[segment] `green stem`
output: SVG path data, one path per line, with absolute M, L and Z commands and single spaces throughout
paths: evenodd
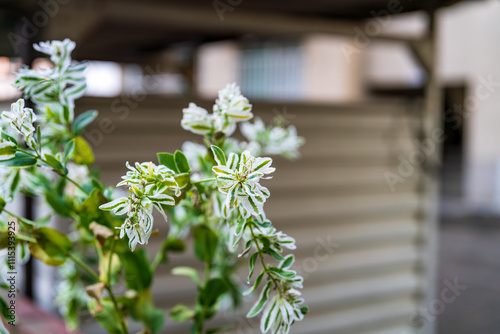
M 268 267 L 265 262 L 262 250 L 257 240 L 253 230 L 253 225 L 249 227 L 253 239 L 258 251 L 258 255 L 260 259 L 262 265 L 269 278 L 271 279 L 274 284 L 280 295 L 283 295 L 283 292 L 278 283 L 278 282 L 274 276 L 269 272 Z
M 83 192 L 87 195 L 89 195 L 89 194 L 86 190 L 73 180 L 66 175 L 59 171 L 55 169 L 52 170 L 55 172 L 61 177 L 65 179 L 73 184 Z M 37 154 L 35 155 L 28 151 L 20 149 L 17 150 L 38 159 L 49 166 L 51 165 L 46 161 L 46 160 L 41 157 L 41 155 L 36 152 Z
M 118 306 L 118 304 L 116 300 L 116 298 L 111 288 L 111 286 L 107 285 L 106 284 L 106 288 L 108 292 L 113 303 L 115 309 L 118 314 L 120 319 L 120 323 L 124 334 L 129 334 L 126 323 L 125 323 L 123 315 L 121 311 Z
M 71 253 L 67 253 L 68 257 L 90 275 L 96 282 L 100 282 L 100 279 L 98 275 L 88 266 L 82 261 Z
M 114 294 L 110 285 L 106 283 L 105 287 L 108 292 L 113 303 L 115 309 L 120 318 L 120 320 L 123 331 L 124 334 L 128 334 L 128 330 L 123 318 L 123 315 L 118 306 L 115 295 Z M 100 279 L 96 273 L 82 261 L 76 257 L 71 253 L 67 253 L 68 257 L 72 260 L 92 277 L 96 282 L 100 282 Z
M 13 213 L 6 209 L 3 210 L 3 211 L 12 217 L 16 218 L 18 220 L 22 223 L 32 226 L 36 224 L 35 222 L 25 218 L 19 216 Z
M 205 182 L 216 181 L 216 178 L 209 178 L 211 179 L 207 179 L 198 181 L 192 182 L 192 184 L 197 184 Z
M 111 284 L 111 272 L 112 264 L 113 254 L 115 250 L 116 243 L 116 239 L 113 235 L 113 238 L 110 250 L 108 265 L 108 271 L 107 284 Z
M 163 242 L 160 248 L 156 254 L 150 267 L 152 272 L 154 273 L 162 261 L 165 255 L 167 245 L 170 240 L 168 237 L 163 241 Z
M 206 307 L 202 305 L 202 312 L 201 319 L 199 319 L 197 328 L 198 334 L 203 334 L 206 316 Z M 204 274 L 204 287 L 206 287 L 207 283 L 210 279 L 211 265 L 210 261 L 206 261 L 205 263 Z
M 28 151 L 21 149 L 17 148 L 17 151 L 24 153 L 38 159 L 39 157 L 38 152 L 37 155 L 35 155 Z
M 73 180 L 66 175 L 63 174 L 57 171 L 55 172 L 57 173 L 62 177 L 73 184 L 84 193 L 87 195 L 89 195 L 88 191 L 86 190 L 78 184 Z

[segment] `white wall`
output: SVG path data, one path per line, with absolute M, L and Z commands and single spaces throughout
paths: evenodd
M 471 210 L 491 210 L 500 207 L 500 173 L 494 172 L 500 169 L 500 1 L 468 1 L 441 9 L 437 14 L 438 50 L 438 74 L 443 85 L 459 84 L 465 83 L 467 87 L 464 118 L 465 144 L 465 179 L 464 185 L 465 203 Z M 403 85 L 409 87 L 418 85 L 424 78 L 407 48 L 393 43 L 371 43 L 366 49 L 366 62 L 365 81 L 371 84 L 395 87 Z M 426 16 L 419 12 L 391 18 L 381 31 L 388 33 L 403 33 L 409 35 L 417 35 L 422 33 L 426 23 Z M 488 80 L 494 83 L 487 84 Z
M 229 41 L 227 42 L 221 42 L 207 43 L 200 47 L 196 61 L 196 91 L 201 97 L 210 98 L 217 96 L 217 92 L 228 83 L 237 82 L 239 73 L 240 51 L 238 44 L 234 42 Z
M 489 210 L 498 208 L 500 203 L 495 203 L 495 199 L 500 197 L 499 181 L 495 171 L 500 165 L 500 6 L 500 1 L 482 1 L 480 2 L 466 2 L 441 11 L 439 18 L 439 42 L 440 62 L 439 73 L 443 83 L 466 82 L 467 90 L 465 102 L 466 111 L 464 115 L 465 123 L 465 153 L 466 157 L 465 194 L 465 200 L 471 209 L 484 209 Z

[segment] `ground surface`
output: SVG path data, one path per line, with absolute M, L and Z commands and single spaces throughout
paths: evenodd
M 441 304 L 446 306 L 439 316 L 437 325 L 439 334 L 500 334 L 500 217 L 463 217 L 443 219 L 441 226 L 440 245 L 439 284 L 438 295 L 446 288 L 445 280 L 452 282 L 456 278 L 459 284 L 466 286 L 465 290 L 461 290 L 459 296 L 452 302 Z M 450 298 L 451 294 L 447 294 L 445 298 Z

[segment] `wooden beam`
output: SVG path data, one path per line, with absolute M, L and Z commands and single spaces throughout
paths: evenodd
M 365 27 L 366 21 L 349 21 L 331 20 L 314 17 L 297 16 L 289 14 L 255 12 L 236 7 L 231 11 L 225 12 L 222 20 L 213 6 L 206 7 L 186 6 L 175 4 L 171 4 L 160 6 L 154 4 L 142 2 L 131 2 L 111 1 L 108 14 L 114 20 L 141 23 L 169 28 L 173 27 L 190 31 L 200 31 L 212 33 L 233 33 L 242 34 L 249 33 L 267 35 L 279 35 L 300 36 L 320 33 L 342 35 L 355 37 Z M 368 36 L 373 39 L 406 42 L 408 38 L 394 35 L 374 34 Z
M 418 63 L 425 71 L 427 75 L 430 75 L 433 65 L 433 61 L 434 61 L 432 53 L 432 39 L 426 38 L 420 41 L 408 41 L 406 43 L 409 47 L 415 59 Z
M 50 19 L 49 23 L 43 33 L 44 39 L 50 40 L 54 39 L 61 40 L 65 38 L 69 38 L 74 41 L 79 45 L 84 44 L 91 33 L 106 19 L 108 12 L 106 2 L 94 0 L 89 0 L 85 1 L 72 1 L 59 7 L 58 11 L 54 17 Z

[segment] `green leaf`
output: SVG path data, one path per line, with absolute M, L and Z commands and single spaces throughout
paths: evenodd
M 98 116 L 98 112 L 95 110 L 89 110 L 85 112 L 76 117 L 72 125 L 72 131 L 76 136 L 80 135 L 87 125 L 88 125 Z
M 36 130 L 36 134 L 38 149 L 39 152 L 41 152 L 42 139 L 41 132 L 41 127 L 42 126 L 38 125 Z
M 75 139 L 73 139 L 66 143 L 64 152 L 63 159 L 64 163 L 66 164 L 69 158 L 74 151 L 75 147 Z
M 94 221 L 109 228 L 112 228 L 111 223 L 111 216 L 106 212 L 99 209 L 99 206 L 103 205 L 109 201 L 105 198 L 100 189 L 94 188 L 88 197 L 84 201 L 79 209 L 80 222 L 85 228 L 89 229 L 90 224 Z
M 49 154 L 44 154 L 44 159 L 48 165 L 54 169 L 59 172 L 64 173 L 64 168 L 60 162 L 53 156 Z
M 5 207 L 6 203 L 4 199 L 0 197 L 0 214 L 2 213 Z
M 127 287 L 131 289 L 135 290 L 139 292 L 147 290 L 151 286 L 152 282 L 152 273 L 149 264 L 150 260 L 145 250 L 143 249 L 137 249 L 133 252 L 126 252 L 121 255 L 121 259 L 124 266 L 125 272 L 125 279 Z
M 294 263 L 295 259 L 293 254 L 289 254 L 289 255 L 285 257 L 285 258 L 282 262 L 279 267 L 281 269 L 286 269 L 290 267 Z
M 247 278 L 247 282 L 249 282 L 253 274 L 257 257 L 258 257 L 258 251 L 250 256 L 249 263 L 249 274 Z
M 205 225 L 197 225 L 193 228 L 194 242 L 194 252 L 197 258 L 201 261 L 208 262 L 212 262 L 217 247 L 218 241 L 218 237 L 216 233 L 212 229 Z
M 274 298 L 271 305 L 263 312 L 262 317 L 261 324 L 261 328 L 262 332 L 268 332 L 271 326 L 278 316 L 276 312 L 277 311 L 279 310 L 278 299 Z M 284 314 L 283 317 L 285 316 Z
M 252 287 L 247 290 L 246 290 L 241 294 L 245 296 L 248 295 L 254 291 L 260 285 L 260 281 L 261 282 L 265 272 L 263 271 L 262 271 L 257 278 Z
M 68 106 L 64 105 L 63 106 L 63 117 L 65 122 L 67 123 L 71 123 L 72 121 L 72 117 L 73 115 L 71 111 Z
M 194 311 L 183 304 L 179 304 L 177 305 L 171 309 L 170 313 L 170 317 L 171 317 L 173 321 L 180 322 L 185 322 L 193 318 L 195 314 L 195 312 Z
M 72 208 L 70 203 L 67 202 L 64 197 L 63 197 L 52 190 L 49 190 L 45 192 L 45 198 L 47 202 L 52 208 L 57 213 L 61 216 L 64 217 L 69 217 L 71 213 Z
M 290 279 L 295 277 L 297 272 L 285 270 L 278 268 L 274 267 L 270 267 L 268 268 L 269 272 L 276 274 L 281 277 L 286 279 Z
M 266 304 L 269 298 L 269 295 L 272 284 L 272 281 L 268 281 L 266 285 L 262 291 L 258 300 L 257 301 L 248 313 L 246 317 L 251 318 L 257 315 L 263 308 Z
M 9 191 L 9 196 L 12 197 L 14 196 L 20 182 L 21 174 L 19 169 L 17 169 L 14 175 L 10 178 L 9 177 L 10 182 Z M 1 214 L 1 209 L 0 212 Z
M 16 153 L 17 147 L 16 145 L 10 142 L 6 141 L 7 142 L 1 142 L 0 145 L 0 161 L 6 161 L 14 158 Z
M 218 165 L 226 165 L 226 158 L 223 151 L 217 146 L 213 145 L 211 147 L 214 157 Z
M 120 326 L 120 316 L 116 312 L 114 308 L 114 304 L 109 300 L 105 299 L 101 299 L 100 303 L 101 307 L 100 307 L 95 299 L 89 299 L 87 306 L 89 310 L 103 328 L 111 334 L 124 334 Z
M 13 320 L 15 320 L 11 318 L 9 307 L 7 301 L 6 302 L 0 294 L 0 313 L 5 320 L 9 321 Z M 0 319 L 0 324 L 2 321 L 0 317 Z
M 73 248 L 73 244 L 66 234 L 61 233 L 57 230 L 47 227 L 41 227 L 33 231 L 33 235 L 37 241 L 37 243 L 29 243 L 29 248 L 30 252 L 34 257 L 47 264 L 53 266 L 57 266 L 61 265 L 66 261 L 67 255 Z
M 74 137 L 75 145 L 74 150 L 70 157 L 76 164 L 83 165 L 89 165 L 93 163 L 95 159 L 92 150 L 86 141 L 86 140 L 81 137 Z
M 36 158 L 28 154 L 21 152 L 16 152 L 14 158 L 8 160 L 0 161 L 0 166 L 7 167 L 27 167 L 32 166 L 36 164 L 37 160 Z
M 185 248 L 185 243 L 183 240 L 176 238 L 169 238 L 165 243 L 165 250 L 175 252 L 184 252 Z
M 182 151 L 177 150 L 174 154 L 175 165 L 177 166 L 177 170 L 181 173 L 189 173 L 190 171 L 190 167 L 187 159 Z
M 278 261 L 283 261 L 284 259 L 284 257 L 280 254 L 271 248 L 270 248 L 263 252 L 271 256 Z
M 133 299 L 124 298 L 123 296 L 118 298 L 124 304 L 126 309 L 130 311 L 130 314 L 134 320 L 142 322 L 145 326 L 145 330 L 140 333 L 152 333 L 154 334 L 160 332 L 164 324 L 164 315 L 162 310 L 154 307 L 152 296 L 151 289 L 147 289 L 139 294 L 135 294 Z
M 16 139 L 13 137 L 9 135 L 3 131 L 1 133 L 1 138 L 7 141 L 9 141 L 15 144 L 16 145 L 18 144 Z
M 201 291 L 199 297 L 199 301 L 201 305 L 208 307 L 212 307 L 223 294 L 227 292 L 229 288 L 225 281 L 219 278 L 213 278 L 208 281 L 205 286 Z
M 172 269 L 172 273 L 173 275 L 182 276 L 186 276 L 190 278 L 195 283 L 199 286 L 203 285 L 198 275 L 198 272 L 193 268 L 184 266 L 180 266 Z
M 182 188 L 186 187 L 190 182 L 190 174 L 188 173 L 183 173 L 181 174 L 176 174 L 174 177 L 179 187 Z
M 159 163 L 165 166 L 170 169 L 176 173 L 179 173 L 179 169 L 178 171 L 174 158 L 174 155 L 169 153 L 164 152 L 162 153 L 157 153 L 157 155 Z
M 146 311 L 142 319 L 143 321 L 146 325 L 148 329 L 150 329 L 153 334 L 159 333 L 162 329 L 163 328 L 165 319 L 164 318 L 164 314 L 162 309 L 152 307 L 148 309 Z

